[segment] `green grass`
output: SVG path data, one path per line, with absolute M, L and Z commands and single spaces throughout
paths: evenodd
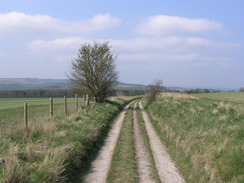
M 133 90 L 143 90 L 144 91 L 149 90 L 149 87 L 143 86 L 136 86 L 138 87 L 130 86 L 118 87 L 120 86 L 116 87 L 113 89 L 118 90 L 123 90 L 121 91 L 126 90 L 130 91 Z
M 128 110 L 123 123 L 119 137 L 117 142 L 110 169 L 108 175 L 107 182 L 115 183 L 113 182 L 120 183 L 118 182 L 125 183 L 131 183 L 138 182 L 137 171 L 135 155 L 134 141 L 133 136 L 133 126 L 132 109 L 131 105 Z
M 0 110 L 3 109 L 12 108 L 23 107 L 24 103 L 28 103 L 29 107 L 31 105 L 49 105 L 50 103 L 49 98 L 0 98 Z M 53 102 L 55 106 L 55 104 L 60 104 L 64 103 L 64 98 L 53 98 Z M 67 98 L 67 102 L 69 103 L 73 103 L 75 102 L 75 98 Z
M 146 109 L 148 112 L 152 123 L 158 134 L 167 148 L 167 149 L 176 163 L 179 170 L 183 175 L 186 182 L 210 182 L 215 183 L 226 182 L 239 183 L 244 181 L 244 148 L 243 144 L 244 140 L 244 107 L 242 103 L 238 104 L 237 101 L 233 102 L 224 102 L 220 101 L 221 97 L 216 97 L 219 99 L 193 98 L 188 95 L 176 94 L 165 94 L 157 98 L 157 100 L 149 104 L 147 104 Z
M 62 112 L 56 113 L 54 117 L 50 117 L 49 113 L 46 113 L 49 105 L 36 105 L 30 106 L 30 113 L 34 115 L 30 118 L 29 131 L 24 128 L 22 120 L 22 108 L 12 108 L 0 110 L 1 117 L 0 122 L 0 182 L 23 182 L 27 183 L 32 182 L 75 182 L 81 179 L 88 167 L 89 163 L 88 159 L 93 157 L 94 149 L 99 149 L 101 143 L 114 120 L 126 103 L 134 98 L 112 98 L 109 102 L 103 103 L 91 104 L 86 108 L 76 113 L 74 104 L 70 104 L 70 114 L 66 117 Z M 63 106 L 56 105 L 56 111 L 63 111 Z
M 220 93 L 206 93 L 198 94 L 194 94 L 194 96 L 201 98 L 211 99 L 218 100 L 233 102 L 240 103 L 244 104 L 244 92 L 224 92 Z

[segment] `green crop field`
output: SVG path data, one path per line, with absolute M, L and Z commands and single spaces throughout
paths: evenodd
M 244 103 L 244 92 L 225 92 L 221 93 L 208 93 L 198 94 L 194 94 L 194 96 L 201 98 L 213 99 L 218 100 L 233 102 L 240 103 Z
M 145 91 L 151 89 L 149 87 L 145 86 L 134 86 L 136 87 L 130 86 L 126 86 L 122 87 L 119 86 L 115 87 L 115 90 L 129 90 L 127 91 L 136 90 L 141 90 Z
M 50 101 L 49 102 L 49 98 L 0 98 L 0 111 L 1 109 L 14 108 L 21 107 L 25 104 L 23 103 L 28 103 L 28 106 L 39 105 L 49 105 Z M 54 104 L 60 104 L 64 103 L 64 99 L 62 98 L 54 98 L 53 101 Z M 67 98 L 67 102 L 69 103 L 73 103 L 75 102 L 75 98 Z

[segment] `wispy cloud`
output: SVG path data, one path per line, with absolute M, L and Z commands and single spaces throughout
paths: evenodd
M 11 13 L 0 14 L 0 27 L 1 35 L 26 35 L 24 36 L 33 35 L 57 35 L 77 34 L 79 35 L 86 34 L 106 29 L 115 26 L 119 24 L 119 19 L 108 14 L 98 14 L 88 20 L 77 22 L 70 22 L 63 20 L 56 19 L 46 15 L 31 15 L 19 12 L 9 12 Z
M 191 64 L 195 62 L 204 61 L 211 63 L 211 61 L 222 61 L 229 62 L 233 60 L 229 57 L 224 57 L 223 54 L 219 55 L 217 53 L 222 50 L 232 50 L 239 46 L 238 44 L 218 42 L 216 42 L 201 38 L 197 37 L 162 37 L 160 38 L 140 38 L 126 39 L 120 40 L 110 39 L 110 43 L 112 46 L 114 52 L 119 54 L 118 60 L 122 61 L 141 62 L 151 62 L 174 63 L 178 62 Z M 71 60 L 72 56 L 75 57 L 81 44 L 89 42 L 90 44 L 94 40 L 80 37 L 69 37 L 67 38 L 58 39 L 52 40 L 36 40 L 31 42 L 27 44 L 27 49 L 34 54 L 38 52 L 42 54 L 53 55 L 58 59 L 55 60 Z M 104 41 L 102 40 L 96 40 L 99 41 Z
M 61 38 L 53 40 L 35 40 L 26 44 L 27 49 L 32 52 L 37 52 L 42 53 L 49 52 L 54 52 L 58 51 L 58 52 L 66 50 L 66 51 L 73 50 L 78 50 L 79 47 L 81 43 L 88 42 L 92 41 L 89 39 L 82 38 L 78 37 L 68 37 L 66 38 Z
M 2 59 L 7 58 L 11 57 L 11 55 L 6 53 L 1 53 L 0 51 L 0 58 L 4 58 Z
M 125 52 L 123 51 L 130 52 L 160 51 L 169 52 L 175 52 L 176 50 L 180 51 L 184 51 L 192 49 L 204 48 L 213 49 L 218 49 L 227 48 L 231 49 L 236 48 L 241 46 L 240 44 L 236 43 L 217 42 L 202 38 L 198 37 L 178 37 L 174 36 L 172 37 L 155 37 L 145 38 L 141 37 L 129 39 L 108 39 L 111 43 L 115 50 L 119 50 L 121 52 Z M 90 38 L 76 37 L 65 37 L 67 38 L 62 38 L 51 40 L 35 40 L 31 42 L 27 43 L 27 48 L 31 51 L 36 51 L 40 50 L 49 51 L 67 49 L 77 49 L 81 44 L 89 42 L 90 43 L 94 41 L 94 40 Z M 99 41 L 105 41 L 100 39 Z
M 187 33 L 205 32 L 208 31 L 218 30 L 223 28 L 223 24 L 218 22 L 202 18 L 197 18 L 193 19 L 189 18 L 175 16 L 157 15 L 159 16 L 154 16 L 150 17 L 145 20 L 136 28 L 136 32 L 143 34 L 150 35 L 167 35 Z

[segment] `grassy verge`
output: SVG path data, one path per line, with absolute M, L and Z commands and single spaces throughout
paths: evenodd
M 158 182 L 159 183 L 161 182 L 159 176 L 157 172 L 156 166 L 154 161 L 151 149 L 148 136 L 145 125 L 144 121 L 142 117 L 142 114 L 138 106 L 138 104 L 136 109 L 138 121 L 140 133 L 143 139 L 144 145 L 145 148 L 148 155 L 150 164 L 150 168 L 151 172 L 150 173 L 154 182 Z
M 112 160 L 111 166 L 108 175 L 107 182 L 119 182 L 123 183 L 125 182 L 127 183 L 138 182 L 136 163 L 135 156 L 135 152 L 133 134 L 133 125 L 132 108 L 132 104 L 127 111 L 121 130 L 117 143 L 114 154 Z
M 244 109 L 243 105 L 211 99 L 207 99 L 195 98 L 188 95 L 174 94 L 165 94 L 158 97 L 157 100 L 147 105 L 146 109 L 151 117 L 151 121 L 158 134 L 161 138 L 178 167 L 187 182 L 212 182 L 216 183 L 221 182 L 230 182 L 237 183 L 244 182 L 244 148 L 243 144 L 244 138 Z
M 114 98 L 109 101 L 101 104 L 91 105 L 78 113 L 73 113 L 66 117 L 63 114 L 59 114 L 52 118 L 48 115 L 44 115 L 39 107 L 33 108 L 33 114 L 35 111 L 37 115 L 31 120 L 30 128 L 27 132 L 23 126 L 17 126 L 19 123 L 14 121 L 14 111 L 10 111 L 6 116 L 0 123 L 1 127 L 0 140 L 0 182 L 58 182 L 75 182 L 79 180 L 79 176 L 85 172 L 89 163 L 88 159 L 94 154 L 94 149 L 98 148 L 112 123 L 125 104 L 129 102 L 133 98 Z M 11 119 L 11 123 L 8 123 L 8 115 Z M 19 115 L 16 116 L 16 121 L 18 121 Z M 20 110 L 18 109 L 10 109 L 13 110 Z

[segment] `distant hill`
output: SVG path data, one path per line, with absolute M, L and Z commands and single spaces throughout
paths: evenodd
M 71 87 L 67 80 L 63 79 L 49 79 L 29 78 L 0 78 L 0 90 L 17 90 L 36 89 L 67 89 Z M 148 88 L 147 86 L 138 84 L 131 84 L 119 82 L 115 84 L 117 85 L 116 86 L 115 89 L 122 90 L 147 90 Z
M 68 84 L 67 80 L 61 79 L 48 79 L 30 78 L 0 78 L 0 90 L 16 90 L 35 89 L 66 89 L 70 87 L 69 82 Z
M 67 89 L 71 88 L 71 86 L 68 81 L 69 80 L 61 79 L 50 79 L 30 78 L 0 78 L 0 90 L 18 90 L 37 89 Z M 120 82 L 117 82 L 115 88 L 117 90 L 147 90 L 150 88 L 146 85 L 136 84 L 132 84 Z M 167 91 L 168 90 L 177 90 L 182 91 L 187 90 L 187 88 L 177 87 L 165 87 Z

